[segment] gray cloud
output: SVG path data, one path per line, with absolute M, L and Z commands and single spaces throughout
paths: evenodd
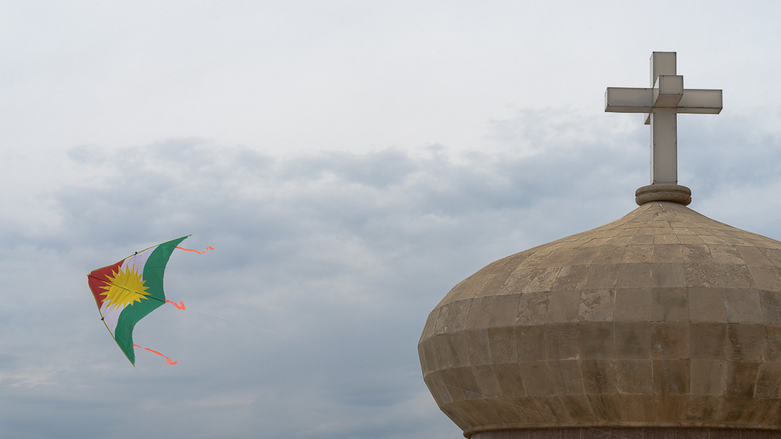
M 568 115 L 569 123 L 548 123 L 553 114 L 520 112 L 514 118 L 495 122 L 491 138 L 497 151 L 455 153 L 435 145 L 413 152 L 390 149 L 369 153 L 324 152 L 281 157 L 246 147 L 231 147 L 196 138 L 172 139 L 138 147 L 106 150 L 92 146 L 72 147 L 64 157 L 82 178 L 48 191 L 56 226 L 45 230 L 31 224 L 9 223 L 4 230 L 1 280 L 15 292 L 0 313 L 4 333 L 0 401 L 3 433 L 20 437 L 47 436 L 59 431 L 61 437 L 126 437 L 125 433 L 183 437 L 253 437 L 262 430 L 274 437 L 415 437 L 425 431 L 431 437 L 454 435 L 454 427 L 437 411 L 420 379 L 415 346 L 427 314 L 452 286 L 487 263 L 517 251 L 612 221 L 633 209 L 633 189 L 646 183 L 646 134 L 642 125 L 610 135 L 609 123 Z M 202 249 L 211 244 L 216 250 L 201 256 L 181 251 L 170 259 L 166 284 L 168 297 L 188 304 L 185 313 L 165 306 L 137 325 L 135 341 L 174 356 L 180 363 L 172 368 L 153 355 L 139 354 L 139 366 L 133 370 L 101 327 L 83 278 L 87 271 L 116 261 L 137 249 L 192 232 L 186 246 Z M 760 134 L 750 139 L 758 171 L 737 181 L 760 189 L 780 183 L 773 174 L 776 137 Z M 734 143 L 735 129 L 694 124 L 691 136 L 712 138 L 715 158 Z M 723 166 L 722 159 L 710 158 L 687 172 L 716 186 L 728 184 L 707 174 L 706 165 Z M 45 424 L 35 423 L 40 410 L 58 412 Z M 719 194 L 703 190 L 704 204 Z

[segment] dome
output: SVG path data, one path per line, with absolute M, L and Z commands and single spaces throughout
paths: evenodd
M 781 425 L 781 242 L 714 221 L 677 202 L 656 197 L 620 219 L 604 226 L 542 245 L 493 262 L 454 287 L 429 315 L 418 346 L 424 379 L 441 410 L 462 429 L 466 437 L 494 437 L 485 432 L 548 428 L 591 428 L 682 427 L 776 429 Z

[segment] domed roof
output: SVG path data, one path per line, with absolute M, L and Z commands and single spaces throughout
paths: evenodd
M 781 417 L 781 242 L 722 224 L 673 201 L 650 201 L 612 223 L 515 254 L 488 265 L 453 288 L 429 315 L 418 346 L 424 379 L 440 408 L 469 436 L 483 431 L 559 427 L 726 427 L 778 429 Z

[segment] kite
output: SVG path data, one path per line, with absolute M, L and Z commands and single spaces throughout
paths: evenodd
M 179 309 L 184 309 L 184 302 L 176 303 L 166 300 L 163 289 L 163 277 L 166 266 L 172 252 L 177 248 L 190 251 L 194 250 L 177 247 L 180 242 L 191 235 L 187 235 L 140 251 L 114 264 L 92 271 L 88 276 L 88 283 L 100 313 L 101 319 L 116 342 L 131 363 L 135 366 L 134 346 L 141 348 L 133 343 L 132 332 L 135 326 L 140 320 L 165 303 L 172 303 Z M 176 364 L 171 359 L 160 353 L 147 348 L 142 348 L 166 358 L 169 364 Z

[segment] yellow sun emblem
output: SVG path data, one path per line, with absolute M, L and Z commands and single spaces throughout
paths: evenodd
M 118 309 L 136 302 L 146 299 L 149 294 L 145 291 L 149 288 L 144 286 L 144 282 L 134 266 L 131 270 L 127 265 L 124 270 L 120 268 L 118 272 L 113 272 L 113 274 L 108 276 L 108 281 L 101 288 L 107 291 L 100 294 L 105 296 L 105 300 L 109 302 L 108 309 Z

